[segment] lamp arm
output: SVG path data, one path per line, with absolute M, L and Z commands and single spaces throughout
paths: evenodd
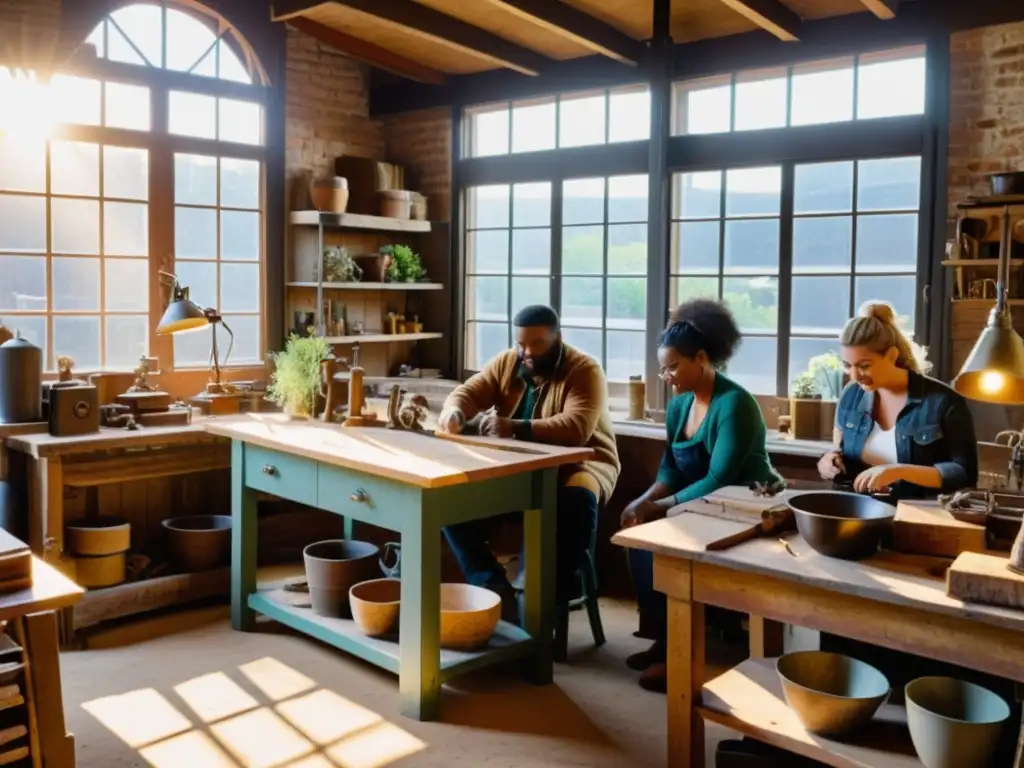
M 226 364 L 230 356 L 233 346 L 234 335 L 231 329 L 225 321 L 221 317 L 220 323 L 229 334 L 229 344 L 228 349 L 224 357 L 223 364 Z
M 1000 317 L 1007 309 L 1007 300 L 1010 282 L 1010 253 L 1012 245 L 1012 239 L 1009 206 L 1003 208 L 1003 212 L 1000 221 L 1000 239 L 995 312 Z

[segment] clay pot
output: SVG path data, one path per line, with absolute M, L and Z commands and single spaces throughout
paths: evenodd
M 130 524 L 126 519 L 115 517 L 99 517 L 80 520 L 65 525 L 65 546 L 73 555 L 102 556 L 122 553 L 130 549 Z
M 177 569 L 184 572 L 203 571 L 226 565 L 229 559 L 231 540 L 231 517 L 223 515 L 194 515 L 167 519 L 161 522 L 166 531 L 168 551 L 172 562 Z
M 349 195 L 347 178 L 335 176 L 314 180 L 310 186 L 310 198 L 316 210 L 322 212 L 342 214 L 347 210 Z
M 303 551 L 306 579 L 313 611 L 322 616 L 348 619 L 350 615 L 349 592 L 354 585 L 377 576 L 377 560 L 380 549 L 371 543 L 351 540 L 325 540 L 308 545 Z
M 417 192 L 411 192 L 411 218 L 414 220 L 427 220 L 427 197 Z
M 358 628 L 368 637 L 378 637 L 388 635 L 397 631 L 400 610 L 401 580 L 392 578 L 385 578 L 361 582 L 351 587 L 349 594 L 352 616 Z
M 905 688 L 908 725 L 914 747 L 925 768 L 958 768 L 987 765 L 998 745 L 1001 732 L 1010 715 L 1010 707 L 1000 696 L 980 686 L 953 678 L 941 677 L 923 677 L 911 681 Z
M 485 588 L 462 583 L 442 583 L 440 597 L 440 645 L 447 649 L 470 651 L 479 649 L 487 645 L 501 616 L 501 598 L 497 593 Z
M 406 220 L 410 218 L 412 207 L 412 193 L 405 190 L 383 190 L 378 192 L 380 204 L 380 215 L 384 217 Z

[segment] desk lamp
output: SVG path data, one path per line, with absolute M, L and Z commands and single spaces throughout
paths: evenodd
M 980 336 L 952 385 L 956 391 L 966 397 L 977 401 L 1003 405 L 1024 405 L 1024 339 L 1013 329 L 1011 313 L 1007 299 L 1010 266 L 1011 234 L 1010 211 L 1008 206 L 1004 206 L 1001 218 L 1001 224 L 996 303 Z M 1024 520 L 1015 540 L 1007 567 L 1016 573 L 1024 574 Z M 1011 469 L 1024 468 L 1024 449 L 1019 439 L 1013 450 Z

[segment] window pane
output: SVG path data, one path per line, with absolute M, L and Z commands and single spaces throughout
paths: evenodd
M 104 150 L 104 196 L 109 197 L 140 200 L 147 200 L 149 188 L 149 155 L 148 150 L 122 147 L 106 146 Z
M 562 231 L 562 274 L 601 274 L 604 269 L 604 226 L 580 226 L 564 227 Z
M 7 138 L 0 134 L 0 190 L 44 193 L 46 190 L 46 144 L 44 140 L 28 141 L 19 136 Z
M 115 11 L 110 16 L 115 23 L 108 24 L 108 35 L 113 38 L 110 32 L 119 27 L 136 50 L 143 55 L 148 65 L 162 68 L 163 30 L 163 20 L 162 9 L 157 5 L 133 4 Z M 117 59 L 111 45 L 110 59 L 135 63 L 126 59 Z
M 511 304 L 513 315 L 525 307 L 536 304 L 550 305 L 551 301 L 550 294 L 550 278 L 546 277 L 534 278 L 512 277 L 512 289 Z
M 471 157 L 480 157 L 509 154 L 509 112 L 507 108 L 475 112 L 471 113 L 470 120 L 472 145 L 469 153 Z
M 220 98 L 219 103 L 219 140 L 252 145 L 258 145 L 262 143 L 262 109 L 257 103 Z
M 677 279 L 674 284 L 675 292 L 671 302 L 674 307 L 692 299 L 701 298 L 719 299 L 719 279 L 715 277 L 695 277 L 685 276 Z
M 560 102 L 559 147 L 570 147 L 605 144 L 605 93 L 598 94 L 579 97 L 562 97 Z
M 100 311 L 100 258 L 66 257 L 53 257 L 52 262 L 52 283 L 53 309 L 59 311 L 79 310 Z
M 729 132 L 731 121 L 731 85 L 720 81 L 714 85 L 708 80 L 708 86 L 702 87 L 694 82 L 678 86 L 676 101 L 678 113 L 677 123 L 680 134 L 707 134 Z
M 726 221 L 724 264 L 726 272 L 738 273 L 747 272 L 774 273 L 778 271 L 779 255 L 779 221 L 775 219 L 756 219 L 748 220 Z
M 104 202 L 104 255 L 148 257 L 149 252 L 148 229 L 148 220 L 149 208 L 148 204 Z
M 778 326 L 778 279 L 773 277 L 733 278 L 723 279 L 723 301 L 734 314 L 737 324 L 744 333 L 754 331 L 775 331 Z
M 166 69 L 187 72 L 192 68 L 215 42 L 217 38 L 210 28 L 189 14 L 169 7 L 166 12 L 166 35 L 167 39 L 166 60 Z
M 191 72 L 193 75 L 213 78 L 217 78 L 217 68 L 218 64 L 217 57 L 217 50 L 220 45 L 215 45 L 206 52 L 202 59 L 197 62 Z
M 609 381 L 628 381 L 630 377 L 636 375 L 643 376 L 646 368 L 646 357 L 648 353 L 645 332 L 617 331 L 609 330 L 607 334 L 607 354 L 606 375 Z
M 918 214 L 899 214 L 897 215 L 880 215 L 858 216 L 857 223 L 856 272 L 916 272 L 918 256 L 917 248 L 918 240 Z
M 513 230 L 512 241 L 512 270 L 514 274 L 534 273 L 550 274 L 550 229 L 525 229 L 523 230 Z
M 175 334 L 173 338 L 174 350 L 174 364 L 175 368 L 190 367 L 206 367 L 209 363 L 211 352 L 211 332 L 208 327 L 201 330 Z M 226 334 L 218 334 L 218 343 L 219 345 Z
M 148 353 L 148 317 L 144 315 L 115 315 L 106 317 L 105 324 L 106 344 L 105 367 L 131 370 L 138 366 L 140 358 Z
M 221 270 L 220 289 L 221 293 L 219 307 L 222 312 L 260 312 L 260 264 L 221 264 Z
M 563 326 L 562 331 L 563 340 L 569 345 L 581 351 L 595 359 L 598 363 L 603 365 L 603 334 L 601 330 L 567 328 Z
M 0 250 L 15 251 L 45 252 L 47 247 L 46 234 L 46 200 L 42 197 L 26 197 L 7 195 L 0 195 Z
M 719 272 L 720 252 L 720 221 L 701 221 L 699 222 L 679 222 L 674 225 L 673 244 L 676 255 L 674 273 L 715 273 Z
M 509 230 L 484 230 L 467 233 L 467 266 L 469 273 L 486 273 L 509 274 Z
M 131 85 L 106 81 L 105 86 L 105 126 L 110 127 L 146 131 L 150 130 L 150 91 L 148 87 Z
M 228 158 L 221 158 L 221 205 L 227 207 L 255 209 L 260 208 L 260 162 Z
M 805 273 L 812 272 L 849 272 L 851 265 L 852 239 L 852 216 L 835 217 L 795 218 L 793 222 L 793 271 Z
M 258 315 L 224 315 L 224 320 L 231 328 L 234 335 L 233 346 L 230 356 L 225 360 L 224 356 L 228 350 L 228 341 L 227 334 L 222 332 L 218 329 L 217 337 L 222 363 L 237 364 L 248 362 L 257 362 L 263 359 L 260 337 L 260 319 Z
M 634 175 L 630 176 L 614 176 L 608 178 L 608 222 L 646 222 L 648 218 L 648 188 L 649 184 L 647 175 Z
M 59 141 L 52 141 L 51 146 L 51 190 L 53 194 L 92 196 L 99 196 L 99 145 L 90 143 Z
M 835 162 L 814 164 L 796 165 L 794 171 L 794 212 L 798 214 L 827 213 L 844 213 L 852 211 L 853 199 L 853 162 Z
M 142 66 L 147 66 L 147 62 L 129 42 L 123 33 L 114 24 L 107 22 L 107 34 L 106 57 L 113 61 Z
M 780 71 L 745 73 L 738 74 L 735 89 L 735 130 L 753 130 L 784 127 L 786 123 L 787 103 L 787 77 L 784 69 Z
M 551 183 L 514 184 L 513 189 L 513 227 L 542 226 L 550 226 L 551 212 Z
M 175 207 L 175 254 L 177 258 L 188 259 L 216 259 L 218 251 L 217 240 L 217 216 L 215 210 L 180 207 Z
M 37 256 L 0 256 L 0 311 L 15 310 L 45 310 L 47 305 L 46 274 L 46 258 Z M 9 323 L 5 323 L 10 331 Z
M 243 260 L 258 261 L 260 257 L 260 217 L 257 212 L 221 211 L 221 243 L 220 258 L 227 260 Z
M 54 111 L 54 119 L 64 123 L 99 126 L 101 121 L 101 82 L 97 80 L 55 74 L 51 79 L 50 90 Z
M 649 139 L 651 119 L 650 90 L 645 86 L 642 90 L 611 92 L 609 98 L 609 142 L 617 142 Z
M 918 210 L 920 205 L 921 159 L 917 157 L 883 159 L 858 161 L 857 207 L 859 211 L 902 210 Z
M 505 277 L 468 277 L 467 282 L 467 313 L 471 319 L 480 320 L 509 320 L 508 306 L 509 298 L 509 279 Z
M 747 336 L 743 340 L 737 352 L 728 365 L 726 375 L 755 395 L 775 395 L 777 388 L 776 376 L 777 366 L 777 339 L 773 337 L 755 337 Z
M 729 170 L 726 174 L 726 216 L 779 215 L 781 200 L 781 167 L 770 167 Z
M 100 222 L 99 201 L 88 200 L 53 198 L 51 202 L 52 251 L 56 253 L 87 254 L 100 254 Z
M 47 341 L 46 316 L 7 315 L 3 318 L 5 326 L 13 333 L 19 333 L 26 339 L 43 351 L 44 367 L 49 368 L 47 362 Z
M 853 120 L 853 107 L 854 77 L 852 59 L 841 59 L 794 67 L 792 76 L 791 111 L 790 124 L 796 126 Z
M 506 185 L 488 185 L 471 188 L 469 196 L 469 213 L 467 225 L 468 229 L 489 228 L 501 228 L 510 226 L 510 187 Z
M 636 275 L 645 275 L 647 271 L 647 224 L 626 224 L 622 225 L 608 225 L 608 274 Z
M 182 287 L 189 287 L 190 299 L 202 308 L 209 308 L 216 307 L 218 300 L 218 267 L 216 263 L 210 262 L 201 262 L 176 260 L 174 270 Z
M 831 352 L 839 354 L 840 346 L 837 338 L 795 338 L 790 339 L 790 356 L 788 380 L 791 388 L 794 381 L 807 370 L 812 358 Z
M 219 62 L 219 72 L 220 79 L 244 83 L 252 83 L 252 77 L 225 39 L 223 37 L 218 44 Z
M 601 178 L 568 180 L 563 183 L 563 224 L 569 225 L 576 224 L 601 223 L 605 220 L 605 180 Z
M 467 363 L 467 367 L 477 371 L 483 369 L 487 362 L 497 355 L 509 349 L 509 324 L 485 323 L 476 323 L 470 322 L 468 326 L 468 336 L 471 341 Z
M 583 327 L 600 328 L 603 324 L 603 280 L 599 278 L 567 278 L 562 280 L 562 302 L 561 321 L 563 325 Z
M 855 282 L 855 306 L 859 306 L 867 301 L 879 300 L 891 303 L 895 309 L 899 320 L 903 323 L 905 329 L 912 332 L 915 321 L 916 275 L 894 277 L 890 276 L 856 277 Z
M 54 356 L 70 356 L 75 362 L 75 368 L 80 371 L 95 371 L 101 367 L 100 352 L 100 316 L 55 316 L 52 321 L 54 338 L 53 343 Z M 134 361 L 137 365 L 138 358 Z
M 718 171 L 679 174 L 675 176 L 676 183 L 675 200 L 675 218 L 718 218 L 721 214 L 722 172 Z
M 851 281 L 848 276 L 832 277 L 810 276 L 812 277 L 794 277 L 792 281 L 792 298 L 791 333 L 819 335 L 829 334 L 838 335 L 849 318 L 849 312 Z
M 871 62 L 869 57 L 862 58 L 859 68 L 858 80 L 857 118 L 861 119 L 923 114 L 925 109 L 925 56 L 895 60 Z
M 148 292 L 145 288 L 149 283 L 149 263 L 142 259 L 104 259 L 104 309 L 110 311 L 146 311 L 149 305 Z M 108 342 L 108 358 L 110 346 Z
M 217 205 L 217 158 L 208 156 L 197 155 L 175 154 L 174 168 L 175 202 L 180 204 Z
M 636 330 L 644 329 L 646 325 L 646 278 L 610 278 L 607 283 L 608 297 L 608 305 L 606 323 L 608 327 Z
M 170 91 L 169 96 L 168 130 L 172 134 L 210 139 L 215 139 L 217 131 L 216 97 L 178 91 Z
M 555 148 L 555 125 L 556 107 L 553 99 L 542 103 L 527 103 L 513 104 L 512 119 L 512 152 L 516 153 L 551 149 Z

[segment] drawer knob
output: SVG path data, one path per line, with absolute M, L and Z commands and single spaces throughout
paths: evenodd
M 369 501 L 369 495 L 364 489 L 360 488 L 355 491 L 350 497 L 351 501 L 359 503 L 364 503 Z
M 276 476 L 279 474 L 277 469 L 275 466 L 267 464 L 262 467 L 262 472 L 267 475 L 272 476 Z

